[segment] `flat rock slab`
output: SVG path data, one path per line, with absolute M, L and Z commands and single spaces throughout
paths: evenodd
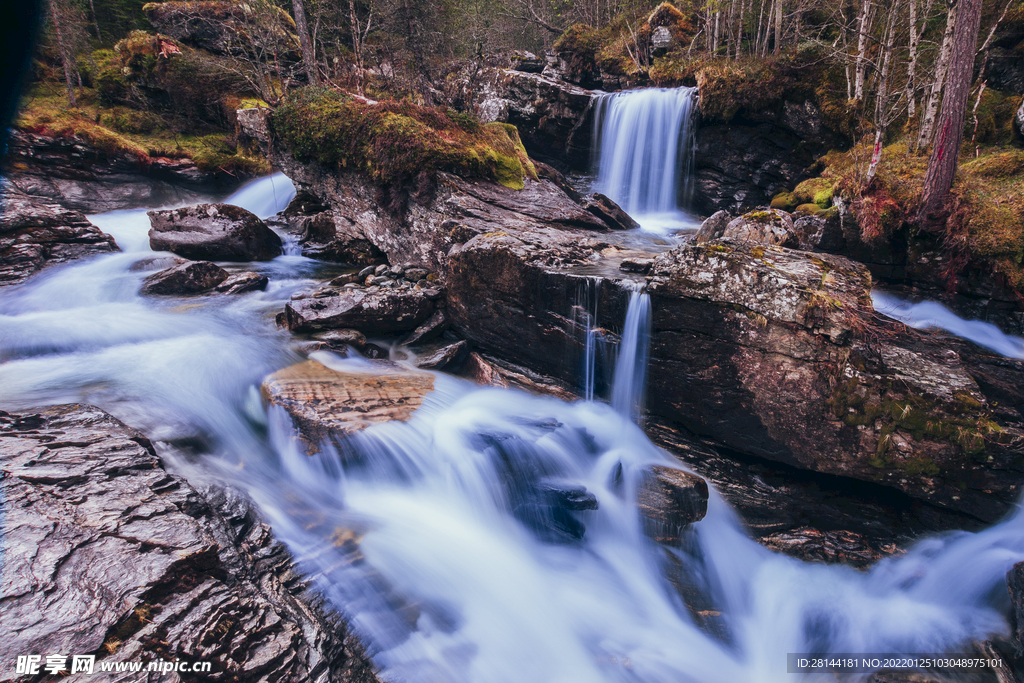
M 0 498 L 4 503 L 0 534 L 4 541 L 4 560 L 0 568 L 0 598 L 5 636 L 0 643 L 0 682 L 18 679 L 13 663 L 20 654 L 95 654 L 98 661 L 151 661 L 154 657 L 211 662 L 211 680 L 376 683 L 371 666 L 348 636 L 346 625 L 311 592 L 295 572 L 288 551 L 274 539 L 246 499 L 219 488 L 200 493 L 183 480 L 166 472 L 147 438 L 93 406 L 73 404 L 15 415 L 0 411 Z
M 169 251 L 190 259 L 240 262 L 269 260 L 281 254 L 282 239 L 266 226 L 264 222 L 247 210 L 227 204 L 201 204 L 169 210 L 156 210 L 148 212 L 151 224 L 149 235 L 151 248 L 156 251 Z
M 293 419 L 300 432 L 310 443 L 314 452 L 318 444 L 334 435 L 352 434 L 375 424 L 393 421 L 407 421 L 422 404 L 425 396 L 435 389 L 433 374 L 410 371 L 388 362 L 378 363 L 379 372 L 356 373 L 335 371 L 314 359 L 277 371 L 265 379 L 261 389 L 264 399 L 272 405 L 283 407 Z
M 207 261 L 190 261 L 156 273 L 147 277 L 140 292 L 145 295 L 188 295 L 202 293 L 211 290 L 225 282 L 228 277 L 228 272 L 215 264 Z

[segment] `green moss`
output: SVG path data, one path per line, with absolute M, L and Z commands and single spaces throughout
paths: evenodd
M 817 205 L 822 209 L 827 209 L 831 204 L 833 194 L 834 182 L 830 179 L 818 177 L 806 180 L 802 182 L 794 189 L 793 194 L 798 204 L 807 204 L 812 203 Z
M 303 161 L 314 161 L 331 168 L 346 168 L 363 172 L 382 184 L 406 182 L 424 173 L 446 171 L 467 177 L 488 178 L 513 189 L 522 189 L 526 177 L 536 178 L 536 172 L 513 125 L 497 123 L 483 125 L 466 115 L 399 102 L 361 103 L 337 91 L 318 88 L 306 88 L 295 92 L 271 115 L 271 130 L 288 144 L 297 158 Z
M 770 208 L 791 212 L 800 203 L 792 192 L 781 192 L 773 197 L 772 201 L 770 203 Z
M 824 211 L 817 204 L 811 203 L 806 203 L 798 205 L 794 212 L 799 214 L 810 215 L 818 215 Z

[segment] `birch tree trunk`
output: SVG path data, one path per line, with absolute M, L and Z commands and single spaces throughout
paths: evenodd
M 932 151 L 924 184 L 920 221 L 923 230 L 937 230 L 942 226 L 933 219 L 944 210 L 957 167 L 959 152 L 963 139 L 966 108 L 972 80 L 981 16 L 982 0 L 961 0 L 949 61 L 948 76 L 937 129 L 937 139 Z
M 779 55 L 781 51 L 782 37 L 782 0 L 775 0 L 775 7 L 776 11 L 775 16 L 775 41 L 773 53 L 775 55 Z
M 310 84 L 319 85 L 320 83 L 319 73 L 315 62 L 307 24 L 304 0 L 292 0 L 293 12 L 299 39 L 303 61 L 304 69 Z
M 862 101 L 864 96 L 864 83 L 868 64 L 867 53 L 869 41 L 870 25 L 873 14 L 873 5 L 872 0 L 863 0 L 858 20 L 858 43 L 855 67 L 854 92 L 854 99 Z
M 946 28 L 936 67 L 935 79 L 930 90 L 922 118 L 920 132 L 915 145 L 915 150 L 927 148 L 931 144 L 943 88 L 949 68 L 950 60 L 953 49 L 954 35 L 959 18 L 959 9 L 961 3 L 956 0 L 948 0 L 947 4 L 949 8 Z

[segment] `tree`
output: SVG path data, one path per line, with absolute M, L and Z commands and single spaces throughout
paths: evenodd
M 66 31 L 65 23 L 67 18 L 63 8 L 58 0 L 49 0 L 49 10 L 51 23 L 55 36 L 59 54 L 65 78 L 69 104 L 73 108 L 78 106 L 74 88 L 74 79 L 76 71 L 71 48 L 68 40 L 65 35 Z
M 292 0 L 293 12 L 300 45 L 305 73 L 306 73 L 309 83 L 319 85 L 320 83 L 319 73 L 314 58 L 307 22 L 305 8 L 303 0 Z
M 926 230 L 937 228 L 932 219 L 944 209 L 955 176 L 960 148 L 963 140 L 967 102 L 972 82 L 982 7 L 982 0 L 960 0 L 957 21 L 952 42 L 951 56 L 947 73 L 947 81 L 938 123 L 936 140 L 932 150 L 925 179 L 919 221 Z

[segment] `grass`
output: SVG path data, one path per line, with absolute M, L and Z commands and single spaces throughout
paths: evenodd
M 537 175 L 514 126 L 500 123 L 481 124 L 470 115 L 394 101 L 364 104 L 336 90 L 310 87 L 293 93 L 272 115 L 270 122 L 273 133 L 290 145 L 296 158 L 302 161 L 315 161 L 329 168 L 359 170 L 383 185 L 400 184 L 440 171 L 448 171 L 466 177 L 487 178 L 514 189 L 523 189 L 525 177 L 536 179 Z

